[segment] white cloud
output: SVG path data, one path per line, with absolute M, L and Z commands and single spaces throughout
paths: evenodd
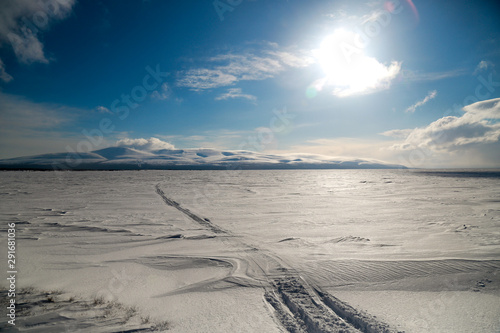
M 478 121 L 485 119 L 489 120 L 494 119 L 500 119 L 500 98 L 493 99 L 477 102 L 466 106 L 462 109 L 467 113 L 463 117 L 467 119 Z
M 230 88 L 226 93 L 222 94 L 215 98 L 215 100 L 224 100 L 238 98 L 242 98 L 247 99 L 252 101 L 256 101 L 257 97 L 252 95 L 247 94 L 243 94 L 241 88 Z
M 15 54 L 20 62 L 28 64 L 35 62 L 46 63 L 50 62 L 46 58 L 43 49 L 43 45 L 37 38 L 32 31 L 24 27 L 23 26 L 22 31 L 23 36 L 22 37 L 14 33 L 9 33 L 8 36 Z
M 424 127 L 412 129 L 397 129 L 384 132 L 379 134 L 394 138 L 390 140 L 386 139 L 340 138 L 325 138 L 310 140 L 303 144 L 292 146 L 288 149 L 274 152 L 302 152 L 336 156 L 368 158 L 382 160 L 411 167 L 423 167 L 427 168 L 442 167 L 448 168 L 455 167 L 465 167 L 469 168 L 482 167 L 500 167 L 500 159 L 500 98 L 475 103 L 462 108 L 466 112 L 460 117 L 447 116 L 439 119 Z
M 358 44 L 362 37 L 357 33 L 342 28 L 336 30 L 330 35 L 325 38 L 318 49 L 312 51 L 317 61 L 324 71 L 325 77 L 316 81 L 311 85 L 317 90 L 332 89 L 332 94 L 340 97 L 367 94 L 387 89 L 390 87 L 392 81 L 397 77 L 401 70 L 401 62 L 393 61 L 389 64 L 383 64 L 376 59 L 365 54 L 363 48 Z
M 98 106 L 97 108 L 96 106 L 96 111 L 100 112 L 98 113 L 113 114 L 113 112 L 112 112 L 107 108 L 103 106 Z
M 139 150 L 147 150 L 147 151 L 163 149 L 175 149 L 174 145 L 153 137 L 148 139 L 141 138 L 137 139 L 133 139 L 125 138 L 127 139 L 122 139 L 116 142 L 116 146 L 120 147 L 124 147 L 131 148 Z
M 150 94 L 153 99 L 164 100 L 168 99 L 172 95 L 172 91 L 168 84 L 167 83 L 163 83 L 159 90 L 152 91 L 154 92 Z
M 349 79 L 343 82 L 334 83 L 335 87 L 332 93 L 339 97 L 346 97 L 356 95 L 361 95 L 368 94 L 383 90 L 389 89 L 392 82 L 397 76 L 401 68 L 401 63 L 394 61 L 389 65 L 387 65 L 380 63 L 374 58 L 366 57 L 357 65 L 352 65 L 355 69 L 352 73 L 354 80 Z
M 0 80 L 1 80 L 7 83 L 8 81 L 9 83 L 12 79 L 13 81 L 13 77 L 5 71 L 5 67 L 3 62 L 0 58 Z
M 181 78 L 178 80 L 177 85 L 181 87 L 186 87 L 194 89 L 192 90 L 210 89 L 225 86 L 231 85 L 239 80 L 236 76 L 229 74 L 223 72 L 225 71 L 218 69 L 204 69 L 192 69 L 187 71 L 183 73 Z
M 393 146 L 392 149 L 405 151 L 403 150 L 427 149 L 438 152 L 449 152 L 466 149 L 472 149 L 482 144 L 494 144 L 498 145 L 500 138 L 500 124 L 497 119 L 500 119 L 500 98 L 474 103 L 463 108 L 465 114 L 460 117 L 448 116 L 439 119 L 425 127 L 413 129 L 407 136 L 404 141 Z M 498 149 L 494 154 L 498 154 Z
M 406 109 L 406 112 L 410 112 L 413 113 L 419 107 L 425 104 L 432 99 L 434 99 L 437 95 L 437 91 L 435 90 L 431 91 L 430 91 L 425 98 L 417 102 Z
M 64 19 L 68 16 L 76 2 L 75 0 L 3 0 L 0 15 L 0 46 L 6 43 L 10 43 L 19 61 L 23 63 L 31 63 L 35 62 L 48 63 L 49 61 L 44 54 L 43 45 L 38 36 L 49 28 L 51 23 L 55 21 Z
M 396 130 L 391 130 L 380 133 L 380 135 L 387 136 L 387 137 L 400 138 L 404 139 L 408 137 L 408 135 L 414 130 L 412 129 L 394 129 Z
M 483 60 L 479 62 L 479 63 L 476 67 L 473 74 L 475 75 L 482 71 L 488 70 L 487 69 L 492 67 L 492 63 L 488 61 Z
M 209 65 L 204 68 L 198 68 L 192 69 L 179 73 L 180 77 L 177 82 L 178 86 L 190 88 L 194 90 L 209 89 L 232 85 L 240 81 L 264 80 L 273 77 L 289 68 L 295 68 L 304 67 L 311 64 L 311 58 L 303 52 L 299 51 L 288 51 L 276 50 L 277 46 L 270 44 L 267 45 L 272 48 L 261 51 L 258 55 L 253 53 L 237 54 L 225 54 L 216 56 L 208 59 Z

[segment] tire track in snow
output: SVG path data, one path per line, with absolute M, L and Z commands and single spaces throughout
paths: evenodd
M 248 266 L 253 263 L 254 267 L 261 271 L 262 277 L 254 276 L 256 280 L 267 281 L 266 285 L 262 285 L 265 291 L 264 298 L 275 311 L 275 316 L 287 331 L 293 333 L 326 333 L 333 332 L 356 333 L 393 333 L 397 332 L 386 324 L 363 312 L 356 310 L 347 304 L 323 291 L 317 286 L 311 285 L 296 271 L 284 263 L 277 257 L 251 246 L 253 251 L 247 252 Z M 218 226 L 206 218 L 201 218 L 165 195 L 159 183 L 155 187 L 157 193 L 167 205 L 175 208 L 196 222 L 218 234 L 229 234 L 229 232 Z M 249 268 L 247 266 L 244 273 L 250 278 Z M 253 273 L 259 275 L 254 268 Z M 244 242 L 238 241 L 247 246 Z

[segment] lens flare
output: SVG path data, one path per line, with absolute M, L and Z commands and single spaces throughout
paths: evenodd
M 419 21 L 419 14 L 416 8 L 416 7 L 412 1 L 413 0 L 406 0 L 406 1 L 410 7 L 415 17 L 417 24 Z

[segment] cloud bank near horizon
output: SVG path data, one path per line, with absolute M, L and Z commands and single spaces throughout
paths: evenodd
M 118 147 L 133 148 L 131 149 L 150 151 L 164 149 L 175 149 L 174 145 L 154 137 L 147 139 L 142 138 L 136 139 L 122 139 L 116 142 L 115 146 Z
M 418 128 L 409 131 L 403 142 L 392 146 L 393 150 L 408 150 L 419 148 L 430 149 L 439 152 L 450 152 L 482 144 L 498 143 L 500 139 L 500 124 L 497 119 L 500 119 L 500 98 L 478 102 L 463 107 L 464 115 L 459 117 L 453 116 L 445 116 L 433 122 L 426 127 Z M 391 131 L 384 133 L 391 136 Z

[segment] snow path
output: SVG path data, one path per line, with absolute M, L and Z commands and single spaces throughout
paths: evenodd
M 308 281 L 295 270 L 273 254 L 242 242 L 238 237 L 226 238 L 222 242 L 237 242 L 249 247 L 251 251 L 246 251 L 246 258 L 242 259 L 228 258 L 204 258 L 211 260 L 221 260 L 231 265 L 234 269 L 222 280 L 232 283 L 247 285 L 253 281 L 260 284 L 265 290 L 265 298 L 275 311 L 275 315 L 284 327 L 290 332 L 326 333 L 331 332 L 341 332 L 386 333 L 398 332 L 364 312 L 358 311 L 347 304 L 323 291 L 317 286 Z M 158 183 L 155 187 L 157 193 L 167 205 L 175 208 L 197 223 L 222 236 L 235 236 L 207 219 L 200 217 L 167 196 Z M 213 278 L 189 286 L 184 289 L 176 290 L 175 294 L 193 290 L 211 283 L 218 283 L 221 279 Z M 173 293 L 168 293 L 159 296 L 168 296 Z

